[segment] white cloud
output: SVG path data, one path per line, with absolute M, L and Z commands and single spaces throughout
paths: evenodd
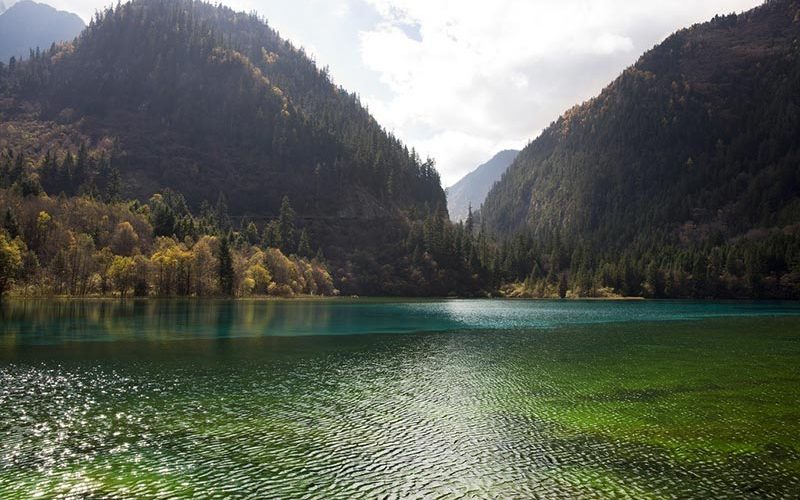
M 760 0 L 699 0 L 689 5 L 683 0 L 642 1 L 638 0 L 494 0 L 490 2 L 455 0 L 364 0 L 375 8 L 383 20 L 360 35 L 362 63 L 378 73 L 380 80 L 391 89 L 391 97 L 364 96 L 376 118 L 405 141 L 437 159 L 445 184 L 450 184 L 500 150 L 512 146 L 521 147 L 569 107 L 596 94 L 623 69 L 634 62 L 639 54 L 681 27 L 710 18 L 713 14 L 744 10 L 759 4 Z
M 350 12 L 351 6 L 347 1 L 343 0 L 333 1 L 333 12 L 335 17 L 339 18 L 343 18 L 347 16 Z
M 617 52 L 630 52 L 634 49 L 634 44 L 631 38 L 613 34 L 603 34 L 595 40 L 593 48 L 595 53 L 602 55 L 608 55 Z

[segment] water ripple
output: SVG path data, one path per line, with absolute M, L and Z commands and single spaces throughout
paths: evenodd
M 692 325 L 638 325 L 563 329 L 555 331 L 476 332 L 320 339 L 242 339 L 230 345 L 209 341 L 135 344 L 116 343 L 84 349 L 76 345 L 26 351 L 0 366 L 0 497 L 133 498 L 529 498 L 650 498 L 725 497 L 792 498 L 800 495 L 798 360 L 800 321 L 792 319 L 713 320 Z

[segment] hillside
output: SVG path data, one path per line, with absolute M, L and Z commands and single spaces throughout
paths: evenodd
M 514 160 L 520 151 L 507 150 L 499 153 L 486 163 L 478 167 L 446 190 L 448 209 L 451 220 L 458 222 L 466 219 L 471 205 L 473 211 L 478 210 L 483 203 L 490 189 L 501 177 Z
M 18 58 L 28 58 L 31 50 L 48 48 L 55 42 L 69 41 L 75 38 L 85 27 L 84 22 L 75 14 L 56 10 L 48 5 L 37 3 L 30 0 L 24 0 L 14 4 L 6 10 L 4 5 L 0 2 L 0 61 L 7 63 L 12 56 Z
M 437 172 L 409 153 L 399 141 L 385 132 L 358 102 L 358 98 L 335 86 L 322 70 L 258 18 L 192 0 L 136 0 L 100 14 L 73 45 L 59 47 L 22 68 L 7 84 L 5 93 L 16 97 L 15 108 L 4 110 L 10 117 L 69 125 L 96 146 L 112 143 L 126 193 L 146 200 L 156 189 L 171 188 L 184 194 L 192 207 L 226 194 L 234 214 L 276 214 L 282 195 L 290 195 L 297 210 L 308 217 L 318 213 L 352 216 L 384 215 L 389 209 L 445 203 Z M 35 116 L 22 116 L 22 99 L 40 112 Z
M 232 230 L 265 247 L 279 247 L 289 256 L 304 247 L 304 254 L 323 256 L 330 263 L 337 287 L 344 293 L 421 295 L 475 292 L 479 287 L 475 264 L 467 267 L 468 247 L 463 244 L 463 230 L 447 226 L 446 198 L 432 161 L 424 161 L 383 129 L 352 94 L 335 85 L 325 71 L 255 16 L 192 0 L 135 0 L 100 13 L 75 42 L 54 46 L 23 62 L 0 69 L 0 158 L 0 184 L 23 196 L 81 196 L 99 200 L 137 199 L 140 209 L 158 193 L 167 201 L 162 212 L 149 214 L 155 237 L 197 238 L 209 234 L 219 237 Z M 283 200 L 289 201 L 297 230 L 280 227 Z
M 796 0 L 773 0 L 745 14 L 725 16 L 678 32 L 644 55 L 596 98 L 568 111 L 526 148 L 488 196 L 481 216 L 491 232 L 506 239 L 518 234 L 516 258 L 532 282 L 545 273 L 554 278 L 563 273 L 564 286 L 577 291 L 607 286 L 626 293 L 677 296 L 755 296 L 794 297 L 798 295 L 798 233 L 800 214 L 800 4 Z M 519 271 L 510 271 L 517 280 L 526 276 Z

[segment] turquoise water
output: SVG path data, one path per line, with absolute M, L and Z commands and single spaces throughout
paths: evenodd
M 0 342 L 23 345 L 46 344 L 81 341 L 160 340 L 278 336 L 306 336 L 489 330 L 551 329 L 570 325 L 695 320 L 719 317 L 800 316 L 800 303 L 783 303 L 636 301 L 538 301 L 482 300 L 408 301 L 366 300 L 274 301 L 162 301 L 33 301 L 13 302 L 0 309 Z
M 800 305 L 789 303 L 443 301 L 336 301 L 281 302 L 167 301 L 11 301 L 0 307 L 0 498 L 61 497 L 133 498 L 202 497 L 356 498 L 393 497 L 491 498 L 548 497 L 719 497 L 798 498 L 800 490 Z

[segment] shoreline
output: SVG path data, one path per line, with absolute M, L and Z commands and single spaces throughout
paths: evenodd
M 448 301 L 462 300 L 477 301 L 541 302 L 734 302 L 739 303 L 756 302 L 798 302 L 791 299 L 716 298 L 657 298 L 635 297 L 570 297 L 564 298 L 528 297 L 480 296 L 476 297 L 458 296 L 342 296 L 303 295 L 289 297 L 265 296 L 239 297 L 201 296 L 167 296 L 125 297 L 102 295 L 72 296 L 68 295 L 25 295 L 10 293 L 0 298 L 0 304 L 6 301 L 44 301 L 73 302 L 89 301 L 126 303 L 130 302 L 183 301 L 256 302 L 371 302 Z

